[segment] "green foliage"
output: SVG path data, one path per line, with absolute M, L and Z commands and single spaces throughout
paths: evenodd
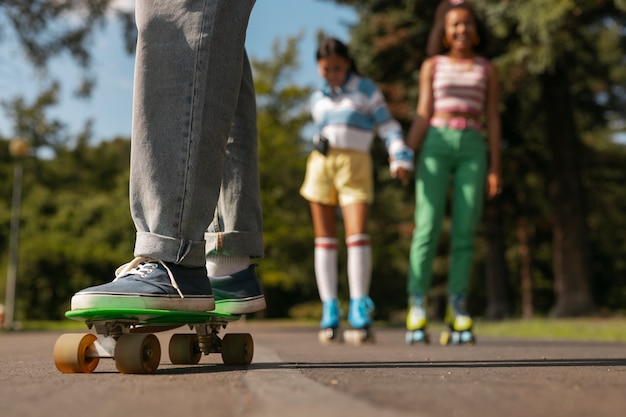
M 60 319 L 68 308 L 71 296 L 82 288 L 111 280 L 115 269 L 132 255 L 132 245 L 134 241 L 134 229 L 128 207 L 128 163 L 130 148 L 128 139 L 116 139 L 94 146 L 90 144 L 88 130 L 73 141 L 53 141 L 53 138 L 66 136 L 62 122 L 45 118 L 46 109 L 57 102 L 46 91 L 31 104 L 16 99 L 9 108 L 18 133 L 35 138 L 33 157 L 24 160 L 24 172 L 17 289 L 16 315 L 17 319 Z M 6 253 L 9 233 L 10 207 L 2 203 L 0 207 L 0 232 L 2 253 Z M 12 175 L 8 173 L 0 183 L 0 188 L 7 197 L 4 201 L 10 201 Z M 51 159 L 38 159 L 39 150 L 51 146 L 56 151 Z M 5 163 L 2 168 L 13 166 L 6 154 L 0 154 Z M 2 140 L 2 149 L 8 149 L 8 141 Z M 0 266 L 6 268 L 6 260 L 3 256 Z
M 123 35 L 126 41 L 126 48 L 128 52 L 134 51 L 136 33 L 132 11 L 115 9 L 112 0 L 72 0 L 60 1 L 38 0 L 3 0 L 0 4 L 0 24 L 2 31 L 0 42 L 7 39 L 16 39 L 26 59 L 39 71 L 45 71 L 50 60 L 67 53 L 84 71 L 82 79 L 76 92 L 78 96 L 89 96 L 96 80 L 88 74 L 91 63 L 91 43 L 94 32 L 105 24 L 112 13 L 124 23 Z
M 20 295 L 18 309 L 29 318 L 58 318 L 69 306 L 69 300 L 74 292 L 85 287 L 111 280 L 116 267 L 131 257 L 134 238 L 134 228 L 128 211 L 127 182 L 127 170 L 120 170 L 114 178 L 108 177 L 107 160 L 103 160 L 102 183 L 110 182 L 113 186 L 99 187 L 97 182 L 90 181 L 97 173 L 93 171 L 96 167 L 81 164 L 81 159 L 59 157 L 56 161 L 41 161 L 41 171 L 50 172 L 45 181 L 38 181 L 25 185 L 26 190 L 22 207 L 22 219 L 18 291 Z M 68 181 L 61 175 L 54 175 L 54 169 L 49 170 L 47 165 L 58 165 L 74 170 L 73 181 Z M 93 160 L 101 149 L 92 148 L 88 152 Z M 36 172 L 32 164 L 28 165 L 32 172 Z M 105 146 L 116 144 L 111 142 L 101 145 Z M 89 171 L 91 175 L 81 175 Z
M 267 316 L 285 316 L 292 305 L 317 293 L 312 270 L 313 234 L 308 211 L 308 203 L 299 196 L 299 188 L 303 179 L 306 158 L 305 143 L 302 137 L 302 129 L 309 120 L 306 104 L 312 91 L 309 87 L 297 87 L 289 79 L 298 66 L 297 53 L 298 38 L 289 38 L 282 45 L 276 41 L 273 50 L 273 58 L 269 61 L 252 60 L 258 104 L 259 155 L 262 205 L 264 213 L 265 258 L 259 270 L 268 301 Z
M 527 0 L 523 1 L 474 0 L 478 13 L 491 32 L 490 49 L 500 73 L 502 85 L 503 154 L 505 191 L 500 200 L 504 226 L 508 275 L 515 293 L 516 309 L 520 310 L 520 270 L 517 232 L 521 219 L 527 223 L 530 244 L 535 312 L 546 313 L 554 303 L 553 228 L 555 214 L 550 197 L 560 172 L 554 169 L 554 155 L 564 149 L 552 149 L 546 133 L 546 125 L 551 122 L 566 127 L 566 120 L 553 121 L 546 118 L 543 77 L 547 74 L 569 80 L 568 91 L 560 91 L 560 102 L 572 108 L 575 133 L 574 141 L 568 145 L 580 159 L 580 169 L 573 174 L 580 175 L 584 190 L 582 202 L 586 210 L 592 263 L 591 272 L 594 300 L 598 305 L 616 309 L 625 304 L 621 278 L 625 273 L 622 257 L 625 220 L 619 214 L 624 204 L 623 175 L 626 162 L 623 145 L 611 144 L 611 135 L 623 128 L 625 122 L 626 94 L 625 40 L 626 6 L 624 1 Z M 397 91 L 402 91 L 411 111 L 405 113 L 396 107 L 394 115 L 408 124 L 417 103 L 419 68 L 425 57 L 426 40 L 433 21 L 434 10 L 441 0 L 336 0 L 335 3 L 353 6 L 359 15 L 359 21 L 351 30 L 350 48 L 362 73 L 374 79 L 383 86 L 395 85 Z M 481 314 L 485 299 L 483 242 L 479 241 L 470 302 L 473 313 Z M 439 252 L 434 265 L 435 284 L 445 279 L 448 248 L 445 226 Z M 435 285 L 433 296 L 438 297 L 442 289 Z
M 569 79 L 569 95 L 562 99 L 572 105 L 576 131 L 581 143 L 581 181 L 584 187 L 590 241 L 593 297 L 598 306 L 616 312 L 626 304 L 626 262 L 622 259 L 626 246 L 626 193 L 623 186 L 626 176 L 626 147 L 611 142 L 612 135 L 623 131 L 626 100 L 625 33 L 626 1 L 527 0 L 523 1 L 474 0 L 493 35 L 492 47 L 502 80 L 505 191 L 500 201 L 505 235 L 505 257 L 516 310 L 520 312 L 521 285 L 518 228 L 524 219 L 530 240 L 534 305 L 537 314 L 547 314 L 555 300 L 552 244 L 554 215 L 550 199 L 553 157 L 545 131 L 542 76 L 554 72 Z M 17 319 L 60 319 L 74 291 L 112 279 L 114 268 L 130 259 L 135 234 L 128 207 L 129 139 L 119 138 L 93 145 L 88 121 L 79 136 L 69 136 L 62 120 L 49 120 L 46 112 L 56 104 L 59 86 L 53 83 L 31 104 L 18 97 L 3 107 L 13 122 L 13 136 L 27 137 L 34 151 L 25 161 L 19 259 Z M 299 36 L 275 43 L 270 61 L 253 60 L 258 107 L 259 149 L 266 254 L 259 269 L 268 301 L 267 317 L 318 317 L 319 302 L 313 269 L 313 231 L 307 202 L 298 195 L 310 146 L 306 131 L 310 119 L 307 104 L 312 88 L 295 84 L 291 77 L 299 65 L 297 57 Z M 437 0 L 338 0 L 355 8 L 360 19 L 351 32 L 350 48 L 361 73 L 376 80 L 389 95 L 395 115 L 407 126 L 417 100 L 419 71 Z M 377 319 L 385 319 L 404 309 L 409 247 L 413 225 L 413 189 L 389 178 L 386 152 L 379 140 L 373 149 L 376 195 L 368 226 L 373 246 L 372 296 L 377 303 Z M 44 36 L 56 23 L 72 32 L 66 12 L 86 2 L 19 1 L 0 3 L 0 18 L 11 19 L 11 28 L 25 30 L 28 22 L 35 22 L 33 34 L 18 38 L 37 65 L 62 50 L 75 50 L 80 63 L 85 63 L 90 30 L 78 24 L 75 38 Z M 0 138 L 0 203 L 0 269 L 6 269 L 8 247 L 13 171 L 13 160 L 8 151 L 9 138 Z M 485 299 L 485 256 L 481 231 L 471 285 L 470 309 L 481 315 Z M 449 226 L 445 223 L 434 270 L 433 300 L 445 295 Z M 89 2 L 86 25 L 97 23 L 109 1 Z M 345 248 L 340 247 L 340 295 L 346 299 Z M 20 12 L 38 15 L 48 23 L 38 22 Z M 4 296 L 4 275 L 0 273 L 0 297 Z

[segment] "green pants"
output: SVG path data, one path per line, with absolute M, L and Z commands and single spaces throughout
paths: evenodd
M 430 127 L 428 131 L 418 159 L 416 190 L 415 226 L 410 251 L 410 268 L 407 286 L 409 295 L 417 294 L 426 295 L 431 285 L 432 277 L 432 268 L 442 224 L 445 213 L 450 181 L 452 178 L 451 239 L 448 280 L 448 294 L 466 295 L 472 262 L 475 232 L 482 213 L 487 164 L 486 149 L 484 137 L 480 132 L 472 130 L 455 130 L 445 127 Z

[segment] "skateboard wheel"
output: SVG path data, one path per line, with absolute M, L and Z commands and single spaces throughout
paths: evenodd
M 130 374 L 145 374 L 155 372 L 160 362 L 161 350 L 158 338 L 152 334 L 131 333 L 122 335 L 118 340 L 115 347 L 114 355 L 116 367 L 121 373 Z
M 200 361 L 202 354 L 199 348 L 198 337 L 196 334 L 176 334 L 171 337 L 169 345 L 169 356 L 172 364 L 187 364 L 192 365 L 196 364 Z
M 88 357 L 87 352 L 89 348 L 97 338 L 94 334 L 64 334 L 59 337 L 56 342 L 54 347 L 53 354 L 54 361 L 57 368 L 60 372 L 67 373 L 92 373 L 99 363 L 99 358 L 95 357 Z
M 237 334 L 235 333 L 230 333 L 223 336 L 221 353 L 224 364 L 229 365 L 247 365 L 251 363 L 254 352 L 254 343 L 251 335 L 246 333 Z

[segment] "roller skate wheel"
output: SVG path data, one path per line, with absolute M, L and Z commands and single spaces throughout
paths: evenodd
M 422 343 L 429 344 L 430 342 L 428 334 L 422 329 L 419 330 L 407 331 L 405 336 L 405 340 L 408 345 L 411 345 L 415 343 Z
M 344 331 L 343 337 L 346 342 L 355 345 L 360 345 L 366 343 L 374 343 L 374 337 L 372 331 L 369 329 L 350 329 Z
M 342 342 L 341 332 L 339 332 L 337 328 L 326 328 L 320 330 L 318 334 L 318 338 L 320 343 L 324 345 Z
M 451 336 L 450 332 L 446 331 L 445 331 L 441 333 L 440 338 L 440 344 L 443 346 L 445 346 L 451 343 Z
M 463 343 L 470 344 L 474 344 L 475 342 L 475 338 L 472 332 L 470 331 L 464 331 L 460 333 L 460 342 Z

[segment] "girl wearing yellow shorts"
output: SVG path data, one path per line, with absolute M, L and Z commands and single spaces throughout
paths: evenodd
M 348 320 L 352 328 L 364 330 L 366 339 L 372 322 L 373 302 L 369 296 L 371 277 L 371 248 L 366 226 L 369 207 L 373 200 L 373 175 L 370 151 L 376 128 L 380 137 L 384 139 L 390 158 L 391 175 L 406 182 L 413 168 L 413 153 L 405 144 L 399 123 L 391 116 L 382 94 L 373 81 L 359 75 L 345 45 L 340 41 L 331 38 L 321 41 L 316 54 L 319 73 L 324 80 L 323 86 L 311 97 L 311 110 L 317 133 L 314 138 L 316 148 L 308 158 L 305 179 L 300 192 L 310 203 L 315 236 L 315 271 L 318 288 L 323 307 L 321 326 L 328 339 L 334 339 L 341 320 L 337 292 L 337 251 L 338 245 L 336 207 L 341 206 L 344 224 L 348 257 L 347 267 L 350 297 Z

